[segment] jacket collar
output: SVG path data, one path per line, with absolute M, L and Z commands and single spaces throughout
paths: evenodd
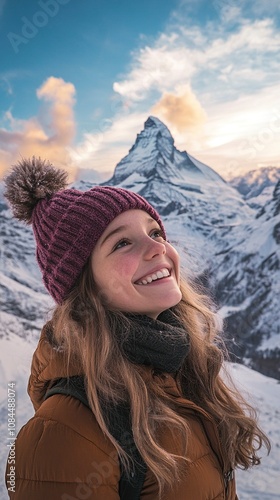
M 79 375 L 83 375 L 82 367 L 74 359 L 70 361 L 69 368 L 67 368 L 67 357 L 62 349 L 59 349 L 52 341 L 52 332 L 50 323 L 47 323 L 42 330 L 38 345 L 33 355 L 31 367 L 31 372 L 28 384 L 28 393 L 34 408 L 36 410 L 40 407 L 44 400 L 46 392 L 53 381 L 53 380 L 70 376 Z

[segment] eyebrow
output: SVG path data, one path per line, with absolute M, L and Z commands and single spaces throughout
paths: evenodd
M 103 246 L 107 240 L 116 234 L 124 230 L 129 228 L 129 226 L 127 225 L 123 225 L 119 226 L 115 229 L 110 232 L 104 239 L 101 243 L 100 246 Z M 147 223 L 152 224 L 150 223 L 157 222 L 152 218 L 147 218 Z
M 121 226 L 120 226 L 110 232 L 104 239 L 101 243 L 100 246 L 103 246 L 106 241 L 114 235 L 122 231 L 128 227 L 129 226 L 123 225 Z

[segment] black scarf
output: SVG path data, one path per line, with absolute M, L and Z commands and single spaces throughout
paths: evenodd
M 183 326 L 179 321 L 171 310 L 166 310 L 155 320 L 145 315 L 127 314 L 126 316 L 127 320 L 124 332 L 122 327 L 117 332 L 117 339 L 122 351 L 129 361 L 136 364 L 141 364 L 151 366 L 156 369 L 163 372 L 174 373 L 178 371 L 182 364 L 188 352 L 189 346 L 188 334 Z

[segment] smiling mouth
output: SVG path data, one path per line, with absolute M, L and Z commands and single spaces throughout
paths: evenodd
M 163 268 L 153 274 L 147 275 L 136 282 L 135 283 L 135 284 L 140 285 L 147 285 L 155 281 L 159 280 L 163 278 L 169 277 L 171 274 L 171 273 L 167 268 Z

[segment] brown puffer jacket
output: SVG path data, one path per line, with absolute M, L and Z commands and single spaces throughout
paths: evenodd
M 20 431 L 16 441 L 15 492 L 9 491 L 10 499 L 15 500 L 120 500 L 118 491 L 120 476 L 120 469 L 116 451 L 110 441 L 104 437 L 91 411 L 78 400 L 70 396 L 55 395 L 44 401 L 45 394 L 51 379 L 66 377 L 63 353 L 50 345 L 45 328 L 33 357 L 32 367 L 28 390 L 36 412 L 34 416 Z M 167 393 L 181 402 L 184 414 L 190 429 L 188 452 L 189 462 L 180 482 L 169 491 L 165 492 L 162 500 L 237 500 L 234 479 L 224 480 L 230 468 L 223 458 L 215 425 L 207 414 L 191 402 L 182 398 L 174 380 L 169 374 L 157 376 L 157 383 L 161 385 Z M 141 500 L 155 500 L 159 498 L 157 483 L 152 473 L 148 470 L 141 495 Z M 162 433 L 161 442 L 165 449 L 174 452 L 179 452 L 175 437 L 165 428 Z M 70 375 L 81 375 L 81 369 L 72 362 Z M 147 377 L 152 377 L 151 371 L 147 368 L 145 372 Z M 9 477 L 6 476 L 7 488 Z

